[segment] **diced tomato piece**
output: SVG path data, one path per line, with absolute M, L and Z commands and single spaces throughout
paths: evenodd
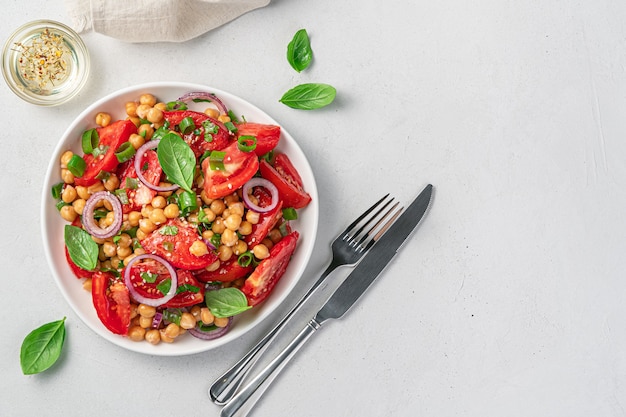
M 175 129 L 181 122 L 184 118 L 189 117 L 193 119 L 195 127 L 191 132 L 183 135 L 183 139 L 188 143 L 196 156 L 197 157 L 201 156 L 205 151 L 218 150 L 225 148 L 231 142 L 229 130 L 220 122 L 203 113 L 188 110 L 176 111 L 164 112 L 164 117 L 170 124 L 170 129 Z M 206 127 L 217 131 L 205 136 Z
M 141 241 L 142 247 L 149 253 L 157 254 L 171 263 L 174 267 L 191 270 L 196 270 L 204 268 L 215 262 L 218 258 L 217 254 L 213 251 L 200 256 L 193 255 L 189 250 L 193 243 L 202 239 L 195 227 L 187 222 L 177 218 L 169 220 Z
M 134 163 L 134 158 L 118 166 L 118 177 L 120 181 L 119 189 L 125 189 L 129 202 L 122 205 L 123 213 L 128 213 L 132 211 L 139 211 L 146 205 L 150 204 L 157 193 L 156 191 L 146 186 L 138 177 Z M 162 168 L 158 160 L 157 152 L 148 149 L 145 154 L 142 161 L 142 174 L 145 180 L 154 185 L 159 185 L 162 173 Z
M 247 244 L 249 248 L 252 248 L 261 242 L 278 223 L 282 218 L 282 206 L 283 202 L 280 200 L 275 208 L 265 213 L 260 213 L 258 223 L 252 226 L 252 232 L 248 235 L 244 237 L 244 240 Z
M 281 130 L 279 125 L 274 125 L 264 124 L 245 122 L 247 123 L 237 124 L 237 137 L 246 136 L 252 136 L 256 137 L 256 147 L 254 151 L 259 157 L 264 155 L 274 149 L 279 144 Z
M 242 288 L 242 292 L 246 295 L 249 305 L 254 306 L 260 303 L 266 299 L 285 272 L 296 247 L 299 236 L 298 232 L 294 231 L 284 237 L 270 249 L 270 256 L 259 263 L 252 274 L 246 280 Z
M 233 256 L 230 260 L 221 263 L 220 267 L 214 271 L 209 271 L 203 270 L 199 271 L 195 274 L 197 279 L 202 282 L 211 282 L 215 281 L 226 282 L 230 282 L 244 277 L 253 271 L 253 267 L 251 266 L 244 267 L 239 264 L 236 256 Z
M 99 137 L 99 143 L 98 147 L 107 151 L 102 154 L 95 157 L 91 154 L 84 155 L 83 159 L 86 161 L 86 168 L 83 176 L 74 178 L 75 184 L 81 186 L 89 186 L 94 184 L 100 180 L 96 178 L 100 172 L 114 172 L 119 164 L 115 153 L 122 144 L 127 141 L 132 133 L 136 133 L 137 129 L 133 122 L 129 120 L 120 120 L 110 124 L 105 127 L 100 127 L 96 129 Z
M 128 288 L 122 282 L 118 280 L 110 273 L 99 271 L 95 271 L 92 277 L 92 300 L 98 316 L 105 327 L 115 334 L 126 335 L 130 324 L 130 300 Z
M 272 166 L 265 159 L 261 160 L 260 165 L 261 176 L 270 181 L 277 187 L 280 197 L 283 201 L 285 207 L 290 207 L 298 209 L 304 207 L 310 203 L 311 199 L 310 195 L 303 189 L 303 184 L 299 174 L 289 159 L 285 154 L 280 153 L 276 155 Z
M 71 258 L 68 251 L 67 246 L 64 247 L 66 259 L 70 268 L 74 274 L 77 278 L 91 278 L 93 274 L 93 271 L 89 271 L 82 268 L 75 264 Z
M 222 151 L 226 153 L 223 162 L 224 170 L 211 170 L 209 157 L 205 159 L 202 164 L 204 175 L 204 191 L 208 198 L 216 199 L 224 197 L 231 194 L 241 187 L 256 174 L 259 166 L 258 158 L 254 152 L 244 152 L 239 150 L 237 142 L 234 142 Z
M 204 292 L 203 287 L 189 270 L 182 270 L 177 270 L 179 292 L 168 302 L 163 307 L 174 308 L 188 307 L 204 302 Z

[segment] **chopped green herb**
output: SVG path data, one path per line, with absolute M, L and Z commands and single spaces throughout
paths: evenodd
M 164 225 L 158 232 L 162 235 L 173 236 L 177 235 L 178 231 L 178 227 L 177 227 L 173 225 Z
M 79 177 L 83 177 L 86 167 L 86 163 L 84 159 L 78 155 L 74 154 L 68 162 L 67 164 L 67 168 L 74 176 Z

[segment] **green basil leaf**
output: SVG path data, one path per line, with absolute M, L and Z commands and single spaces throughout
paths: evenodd
M 312 51 L 309 37 L 305 29 L 302 29 L 297 31 L 287 48 L 287 59 L 289 63 L 297 72 L 301 72 L 308 67 L 312 60 Z
M 171 278 L 167 278 L 162 281 L 156 285 L 156 287 L 161 293 L 165 295 L 168 294 L 171 288 L 172 281 Z
M 169 180 L 175 183 L 188 192 L 193 192 L 191 189 L 195 172 L 196 160 L 194 153 L 187 143 L 177 135 L 173 133 L 167 133 L 160 141 L 157 148 L 157 156 L 162 168 Z
M 247 299 L 244 293 L 236 287 L 230 287 L 206 292 L 205 297 L 205 302 L 212 314 L 216 317 L 229 317 L 238 314 L 251 308 L 247 303 Z
M 98 261 L 98 246 L 89 233 L 78 227 L 70 225 L 66 225 L 64 229 L 64 238 L 70 257 L 75 264 L 81 268 L 90 271 L 95 269 Z
M 45 324 L 29 333 L 23 341 L 20 353 L 20 364 L 24 375 L 29 375 L 39 373 L 51 367 L 57 360 L 60 356 L 65 338 L 65 327 L 64 323 L 66 319 L 65 317 L 61 320 L 52 322 Z
M 336 93 L 336 89 L 328 84 L 316 83 L 308 83 L 304 84 L 300 84 L 286 92 L 279 101 L 288 106 L 295 109 L 309 110 L 316 109 L 329 105 L 335 99 Z

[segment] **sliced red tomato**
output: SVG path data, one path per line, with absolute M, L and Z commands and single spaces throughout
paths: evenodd
M 144 206 L 151 203 L 157 192 L 149 188 L 138 178 L 134 163 L 134 158 L 118 166 L 118 177 L 120 180 L 120 189 L 125 189 L 129 202 L 122 205 L 123 213 L 128 213 L 131 211 L 139 211 Z M 162 173 L 162 168 L 158 160 L 157 152 L 151 150 L 147 150 L 142 161 L 142 169 L 141 173 L 146 181 L 154 185 L 159 185 Z
M 199 281 L 206 282 L 220 281 L 221 282 L 230 282 L 244 277 L 253 271 L 253 266 L 244 267 L 239 264 L 236 256 L 233 256 L 229 261 L 223 262 L 217 270 L 211 271 L 201 270 L 196 273 L 196 277 Z
M 115 334 L 126 335 L 130 324 L 130 300 L 128 288 L 122 282 L 118 280 L 110 273 L 99 271 L 95 271 L 92 277 L 92 300 L 96 311 L 99 318 L 106 328 Z
M 258 156 L 262 156 L 274 149 L 277 145 L 279 143 L 281 130 L 280 126 L 274 125 L 254 123 L 245 122 L 247 123 L 237 124 L 237 137 L 246 136 L 252 136 L 256 137 L 256 147 L 254 151 Z
M 234 142 L 226 148 L 222 150 L 225 154 L 223 162 L 224 170 L 211 169 L 209 157 L 205 159 L 202 164 L 202 168 L 204 173 L 204 190 L 207 197 L 214 199 L 224 197 L 231 194 L 241 187 L 256 174 L 259 166 L 258 158 L 254 152 L 244 152 L 239 150 L 237 142 Z
M 83 176 L 74 178 L 75 184 L 81 186 L 89 186 L 94 184 L 100 180 L 96 178 L 101 171 L 108 172 L 114 172 L 119 163 L 115 153 L 122 144 L 127 141 L 132 133 L 136 133 L 137 129 L 133 122 L 129 120 L 118 120 L 105 127 L 100 127 L 96 129 L 99 137 L 99 147 L 104 153 L 95 157 L 91 154 L 86 154 L 83 158 L 86 164 L 86 168 Z
M 282 218 L 282 206 L 283 202 L 280 200 L 275 208 L 265 213 L 260 213 L 258 223 L 252 226 L 252 232 L 248 235 L 244 237 L 244 240 L 250 249 L 259 244 L 278 223 Z
M 133 264 L 129 273 L 131 284 L 134 290 L 140 295 L 147 298 L 161 298 L 164 294 L 158 287 L 166 280 L 171 278 L 170 273 L 164 265 L 155 262 L 147 261 Z M 201 285 L 189 270 L 179 269 L 176 272 L 178 280 L 178 290 L 176 296 L 162 306 L 166 307 L 178 308 L 191 306 L 203 302 L 204 296 Z
M 249 306 L 254 306 L 260 303 L 266 299 L 285 272 L 296 247 L 299 236 L 298 232 L 295 231 L 286 236 L 270 249 L 270 256 L 260 262 L 253 272 L 246 280 L 241 290 L 246 295 Z
M 215 262 L 218 258 L 217 254 L 213 251 L 201 256 L 196 256 L 190 253 L 189 249 L 194 242 L 201 240 L 201 238 L 194 226 L 180 219 L 170 219 L 159 228 L 155 230 L 147 237 L 141 241 L 142 247 L 149 253 L 157 254 L 171 263 L 174 267 L 191 270 L 196 270 L 204 268 Z
M 303 188 L 303 184 L 299 174 L 289 159 L 286 154 L 277 153 L 272 166 L 264 158 L 260 163 L 260 167 L 261 175 L 266 179 L 270 181 L 277 187 L 280 197 L 283 201 L 285 207 L 290 207 L 298 209 L 307 206 L 311 200 L 310 196 Z
M 193 119 L 195 127 L 191 132 L 183 135 L 183 139 L 188 143 L 196 156 L 197 157 L 201 156 L 205 151 L 218 150 L 225 148 L 231 142 L 229 130 L 220 122 L 203 113 L 187 110 L 183 111 L 176 111 L 164 112 L 164 117 L 170 124 L 170 129 L 175 129 L 187 116 Z M 208 128 L 208 135 L 204 135 Z M 215 132 L 210 133 L 213 129 Z

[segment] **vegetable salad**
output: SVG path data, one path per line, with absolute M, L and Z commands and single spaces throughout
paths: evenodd
M 65 151 L 60 158 L 61 182 L 53 186 L 52 193 L 62 218 L 68 222 L 64 230 L 65 254 L 70 268 L 90 293 L 96 313 L 104 326 L 113 333 L 149 343 L 172 342 L 185 333 L 207 341 L 224 335 L 233 323 L 233 317 L 263 302 L 283 275 L 297 246 L 299 233 L 290 227 L 290 221 L 297 218 L 298 210 L 308 205 L 312 198 L 303 188 L 302 180 L 286 154 L 275 151 L 281 132 L 279 126 L 250 122 L 238 117 L 214 94 L 195 91 L 170 102 L 159 101 L 154 95 L 147 93 L 125 104 L 126 119 L 115 120 L 107 113 L 98 113 L 91 128 L 80 136 L 82 152 Z M 191 103 L 207 103 L 204 112 L 190 110 L 187 106 Z

